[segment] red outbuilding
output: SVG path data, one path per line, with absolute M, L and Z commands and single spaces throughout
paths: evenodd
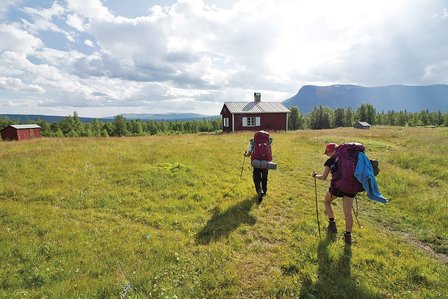
M 11 125 L 2 129 L 0 132 L 1 134 L 1 138 L 4 140 L 28 140 L 36 138 L 41 138 L 41 127 L 35 124 L 28 124 L 24 125 Z
M 280 130 L 287 131 L 288 127 L 288 115 L 291 111 L 280 102 L 261 102 L 261 93 L 254 93 L 254 102 L 225 102 L 221 111 L 223 132 L 248 131 L 253 131 L 264 130 L 273 131 Z

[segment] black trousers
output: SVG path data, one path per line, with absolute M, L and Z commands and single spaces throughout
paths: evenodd
M 265 193 L 267 192 L 268 174 L 268 169 L 265 169 L 253 168 L 253 179 L 256 191 L 258 194 L 261 190 Z M 261 183 L 261 187 L 260 185 Z

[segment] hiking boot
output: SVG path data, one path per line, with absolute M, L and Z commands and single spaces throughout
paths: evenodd
M 335 234 L 337 233 L 337 229 L 335 221 L 329 221 L 329 223 L 327 227 L 327 233 L 331 234 Z
M 344 236 L 345 245 L 346 245 L 350 246 L 352 243 L 352 241 L 351 234 L 347 234 L 345 231 Z
M 267 190 L 263 190 L 262 192 L 264 197 L 265 196 L 267 195 Z
M 257 203 L 259 204 L 261 203 L 263 199 L 264 193 L 263 191 L 259 191 L 258 194 Z

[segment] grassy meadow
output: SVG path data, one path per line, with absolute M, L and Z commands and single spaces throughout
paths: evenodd
M 252 133 L 183 135 L 116 138 L 47 138 L 25 142 L 0 142 L 0 298 L 292 298 L 448 298 L 448 173 L 447 160 L 448 128 L 418 128 L 376 127 L 369 130 L 341 129 L 274 133 L 273 155 L 279 169 L 269 171 L 269 192 L 260 205 L 256 204 L 249 159 L 245 160 L 242 176 L 243 154 Z M 317 181 L 322 239 L 318 236 L 316 217 L 314 180 L 311 176 L 313 170 L 322 171 L 326 157 L 322 154 L 326 142 L 363 142 L 369 158 L 380 160 L 379 188 L 390 201 L 387 205 L 369 201 L 364 193 L 358 196 L 360 227 L 354 222 L 352 247 L 345 247 L 340 233 L 335 239 L 327 238 L 323 227 L 327 224 L 322 200 L 330 182 Z M 343 233 L 344 225 L 341 200 L 336 200 L 334 206 L 339 232 Z

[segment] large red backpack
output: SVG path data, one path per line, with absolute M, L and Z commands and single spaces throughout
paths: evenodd
M 271 140 L 271 139 L 268 132 L 263 131 L 259 131 L 255 133 L 253 141 L 253 152 L 251 156 L 251 160 L 259 160 L 272 161 Z
M 335 166 L 336 170 L 332 173 L 331 186 L 345 193 L 356 193 L 364 191 L 362 184 L 358 181 L 354 175 L 355 170 L 358 158 L 358 152 L 364 152 L 365 149 L 363 145 L 359 143 L 344 143 L 337 147 L 333 156 L 336 158 Z

